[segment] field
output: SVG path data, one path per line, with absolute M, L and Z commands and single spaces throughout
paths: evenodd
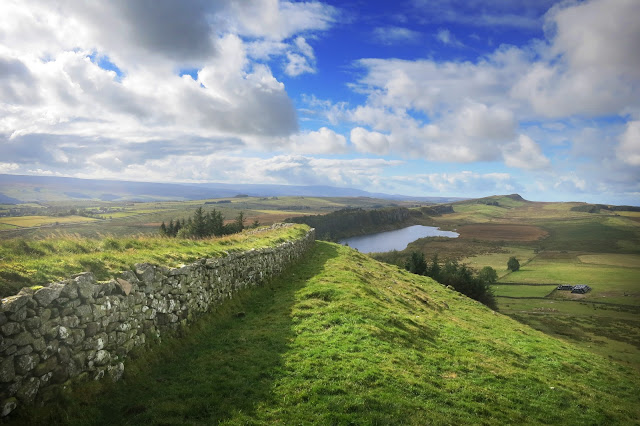
M 78 216 L 53 217 L 43 216 L 22 216 L 20 217 L 6 217 L 0 218 L 0 224 L 10 225 L 10 226 L 26 228 L 55 224 L 67 224 L 71 223 L 94 222 L 96 219 L 86 217 Z
M 429 261 L 436 252 L 440 261 L 456 260 L 478 270 L 485 266 L 494 267 L 500 280 L 493 287 L 500 311 L 544 332 L 580 345 L 587 349 L 640 369 L 640 223 L 636 212 L 604 211 L 596 214 L 570 210 L 580 203 L 536 203 L 505 197 L 488 197 L 487 199 L 466 201 L 453 204 L 454 213 L 432 217 L 429 224 L 448 229 L 456 229 L 461 235 L 455 240 L 427 238 L 413 242 L 405 251 L 373 255 L 378 259 L 402 266 L 412 251 L 421 251 Z M 593 289 L 585 295 L 553 290 L 559 284 L 589 284 Z M 518 258 L 521 268 L 516 272 L 507 271 L 507 261 L 512 255 Z
M 65 394 L 62 403 L 18 411 L 17 423 L 34 424 L 108 425 L 113 424 L 385 424 L 634 424 L 640 416 L 639 377 L 631 369 L 520 324 L 428 279 L 376 261 L 351 249 L 326 242 L 317 242 L 311 254 L 273 282 L 240 293 L 177 338 L 171 339 L 127 364 L 124 380 L 115 384 L 91 381 Z
M 477 270 L 489 265 L 497 271 L 500 280 L 494 288 L 500 311 L 548 333 L 640 368 L 640 348 L 629 343 L 629 330 L 637 326 L 637 322 L 627 322 L 625 326 L 606 327 L 606 322 L 616 320 L 618 325 L 629 319 L 627 315 L 639 315 L 634 309 L 640 305 L 640 213 L 603 210 L 599 213 L 589 213 L 570 210 L 581 203 L 535 203 L 508 196 L 452 203 L 454 212 L 437 216 L 414 216 L 414 223 L 436 226 L 449 230 L 455 229 L 461 234 L 459 238 L 426 238 L 415 241 L 404 251 L 372 255 L 378 259 L 402 266 L 412 250 L 423 252 L 429 261 L 436 253 L 440 261 L 457 260 Z M 393 202 L 368 198 L 273 197 L 267 198 L 243 197 L 182 202 L 164 201 L 146 203 L 82 202 L 77 207 L 106 210 L 99 220 L 80 218 L 84 223 L 72 223 L 76 218 L 23 217 L 0 218 L 0 246 L 22 237 L 25 241 L 67 238 L 70 233 L 75 238 L 126 238 L 156 235 L 160 222 L 186 218 L 200 205 L 206 210 L 217 209 L 230 221 L 242 210 L 249 225 L 255 221 L 266 226 L 293 216 L 326 213 L 348 207 L 375 208 L 397 205 L 413 208 L 421 205 L 408 202 Z M 63 268 L 55 275 L 37 271 L 26 263 L 23 268 L 7 270 L 13 278 L 13 287 L 29 283 L 42 283 L 46 277 L 61 276 Z M 567 292 L 551 291 L 556 284 L 589 284 L 593 290 L 585 295 L 577 295 Z M 566 307 L 584 303 L 598 307 L 590 310 L 581 328 L 566 326 L 583 314 Z M 521 269 L 513 274 L 506 269 L 507 260 L 514 255 L 521 263 Z M 98 259 L 101 264 L 109 264 L 109 253 L 90 252 L 86 258 Z M 87 260 L 84 267 L 76 262 L 76 269 L 100 269 Z M 511 286 L 506 283 L 525 284 L 546 284 L 546 286 Z M 626 356 L 619 356 L 619 345 L 625 345 Z M 549 301 L 560 305 L 562 309 L 549 308 Z M 42 205 L 30 205 L 24 208 L 41 209 Z

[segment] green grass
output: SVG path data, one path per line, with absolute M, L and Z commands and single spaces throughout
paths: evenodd
M 129 269 L 136 263 L 149 262 L 169 266 L 177 266 L 195 261 L 200 258 L 223 256 L 229 251 L 241 251 L 262 247 L 274 246 L 284 241 L 300 237 L 308 231 L 306 224 L 258 233 L 243 233 L 220 238 L 195 240 L 140 236 L 127 238 L 118 238 L 107 236 L 100 239 L 91 239 L 74 236 L 68 236 L 35 241 L 17 240 L 0 240 L 0 296 L 5 297 L 15 293 L 24 286 L 40 285 L 67 278 L 73 274 L 85 271 L 92 271 L 98 280 L 105 280 L 122 270 Z
M 491 286 L 496 296 L 523 297 L 544 297 L 550 294 L 557 286 L 544 286 L 522 285 L 514 285 L 496 284 Z
M 635 268 L 596 264 L 583 263 L 579 261 L 579 254 L 573 253 L 544 253 L 525 265 L 518 271 L 505 276 L 500 279 L 506 282 L 530 283 L 569 284 L 589 284 L 593 290 L 583 296 L 585 300 L 636 305 L 640 305 L 640 288 L 638 284 L 638 277 L 640 277 L 640 267 Z M 577 297 L 567 292 L 567 297 Z
M 23 410 L 17 420 L 35 424 L 442 424 L 632 424 L 640 417 L 639 379 L 636 372 L 534 330 L 429 280 L 380 263 L 348 248 L 318 241 L 310 255 L 280 278 L 262 287 L 245 291 L 201 321 L 186 335 L 169 341 L 128 365 L 123 382 L 114 385 L 88 384 L 58 404 L 50 404 L 39 410 Z

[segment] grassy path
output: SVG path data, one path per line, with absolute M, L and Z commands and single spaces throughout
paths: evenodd
M 15 420 L 33 424 L 356 424 L 631 424 L 640 417 L 640 379 L 635 372 L 524 326 L 430 280 L 375 261 L 348 248 L 318 241 L 310 256 L 271 284 L 245 291 L 201 321 L 183 337 L 165 341 L 159 348 L 129 363 L 123 381 L 107 386 L 92 382 L 69 396 L 60 404 L 52 404 L 39 411 L 24 412 Z

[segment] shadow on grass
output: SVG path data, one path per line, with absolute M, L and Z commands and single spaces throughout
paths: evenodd
M 268 284 L 240 292 L 213 312 L 197 321 L 184 336 L 166 340 L 153 351 L 142 354 L 138 359 L 128 363 L 125 378 L 119 383 L 88 392 L 80 392 L 67 399 L 70 405 L 38 420 L 44 420 L 49 424 L 191 424 L 195 423 L 216 424 L 240 413 L 250 418 L 260 405 L 270 405 L 273 385 L 283 370 L 282 357 L 295 337 L 292 328 L 291 311 L 295 302 L 295 292 L 305 285 L 306 280 L 321 272 L 328 260 L 338 255 L 336 247 L 318 241 L 312 250 L 302 261 Z

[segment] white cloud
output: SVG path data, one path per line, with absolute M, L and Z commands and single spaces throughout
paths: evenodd
M 536 170 L 548 168 L 550 165 L 550 161 L 542 152 L 538 144 L 529 137 L 525 135 L 520 135 L 517 142 L 508 145 L 504 148 L 503 153 L 505 164 L 510 167 L 514 167 L 529 170 Z
M 442 43 L 449 46 L 459 47 L 463 47 L 465 45 L 459 41 L 448 29 L 441 29 L 436 33 L 436 38 Z
M 315 73 L 315 68 L 311 65 L 306 57 L 295 53 L 288 52 L 286 56 L 287 56 L 287 62 L 284 70 L 286 74 L 292 77 L 295 77 L 305 73 Z
M 619 146 L 617 148 L 616 153 L 619 159 L 625 163 L 632 166 L 640 166 L 640 121 L 634 121 L 628 123 L 625 131 L 621 137 Z
M 0 163 L 0 173 L 9 173 L 15 171 L 19 169 L 19 165 L 15 163 Z
M 291 136 L 292 145 L 290 149 L 294 152 L 304 154 L 339 154 L 347 151 L 347 146 L 345 137 L 326 127 L 322 127 L 317 131 L 311 131 L 301 132 Z
M 374 29 L 373 34 L 374 39 L 381 43 L 388 45 L 404 43 L 415 43 L 419 41 L 421 37 L 421 33 L 404 27 L 392 26 L 387 26 L 383 27 L 378 27 Z
M 507 173 L 480 173 L 469 171 L 463 171 L 451 173 L 437 173 L 421 174 L 410 176 L 397 176 L 390 179 L 398 188 L 402 188 L 405 192 L 411 190 L 418 193 L 439 194 L 445 194 L 445 195 L 458 193 L 466 196 L 485 195 L 492 193 L 500 194 L 516 192 L 522 189 L 515 181 L 513 177 Z
M 350 140 L 359 152 L 372 153 L 379 155 L 384 155 L 389 153 L 390 142 L 388 136 L 378 132 L 371 132 L 361 127 L 352 128 L 350 135 Z

